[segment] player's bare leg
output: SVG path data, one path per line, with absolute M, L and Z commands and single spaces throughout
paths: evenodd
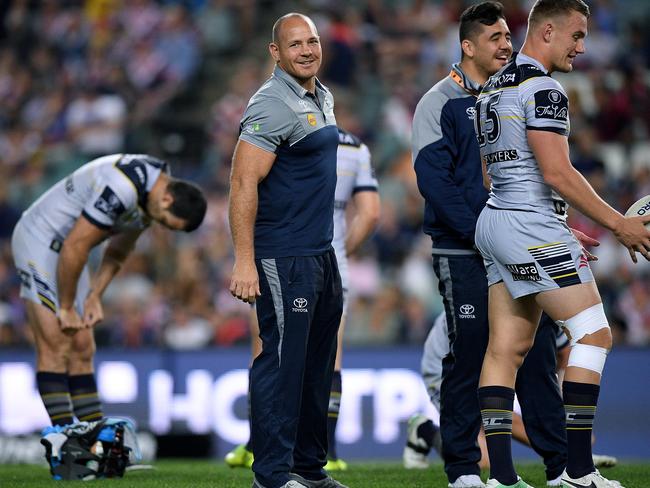
M 49 309 L 30 300 L 24 300 L 29 324 L 33 332 L 37 356 L 37 370 L 36 381 L 43 403 L 53 425 L 64 425 L 73 422 L 73 413 L 68 384 L 68 362 L 72 345 L 72 337 L 62 332 L 56 315 Z
M 512 298 L 504 283 L 500 282 L 489 287 L 489 318 L 490 336 L 479 382 L 479 401 L 490 461 L 490 483 L 495 486 L 503 486 L 527 485 L 519 480 L 512 461 L 511 444 L 513 416 L 514 390 L 517 371 L 533 343 L 537 326 L 541 316 L 541 309 L 531 295 L 517 299 Z
M 250 439 L 244 444 L 240 444 L 226 454 L 224 460 L 229 467 L 242 467 L 251 468 L 254 460 Z M 256 357 L 262 352 L 262 342 L 259 336 L 259 326 L 255 307 L 251 307 L 249 326 L 250 324 L 251 365 Z M 250 420 L 250 403 L 249 404 L 249 422 Z M 250 396 L 247 401 L 250 402 Z
M 601 378 L 607 354 L 612 346 L 611 332 L 605 316 L 596 283 L 590 282 L 538 294 L 537 301 L 554 319 L 563 321 L 565 330 L 572 342 L 572 346 L 562 388 L 565 405 L 567 424 L 568 456 L 566 469 L 561 479 L 576 486 L 616 486 L 615 482 L 604 479 L 596 469 L 591 449 L 592 441 L 592 430 L 600 388 Z
M 95 421 L 103 418 L 103 412 L 97 389 L 93 363 L 96 347 L 92 328 L 88 328 L 77 331 L 72 338 L 72 344 L 69 361 L 68 372 L 69 389 L 75 415 L 81 421 Z
M 336 442 L 335 433 L 339 415 L 342 390 L 341 374 L 342 368 L 343 344 L 343 338 L 346 321 L 346 316 L 342 315 L 337 337 L 337 349 L 333 379 L 328 412 L 328 434 L 329 438 L 328 461 L 324 468 L 326 471 L 347 470 L 347 463 L 338 457 L 336 450 Z

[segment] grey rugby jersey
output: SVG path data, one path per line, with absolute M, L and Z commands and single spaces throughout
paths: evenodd
M 495 208 L 534 211 L 564 218 L 566 213 L 566 203 L 544 180 L 540 169 L 527 140 L 527 130 L 538 130 L 551 131 L 568 137 L 570 127 L 568 111 L 568 98 L 562 86 L 548 74 L 546 70 L 537 60 L 519 53 L 505 66 L 488 80 L 476 103 L 475 130 L 480 147 L 481 157 L 486 161 L 488 174 L 491 179 L 491 189 L 487 204 Z
M 82 166 L 70 175 L 57 183 L 30 206 L 23 214 L 21 221 L 33 235 L 49 245 L 53 239 L 64 240 L 81 214 L 95 225 L 103 229 L 109 229 L 115 233 L 131 229 L 144 229 L 152 222 L 145 212 L 147 195 L 162 172 L 169 172 L 167 163 L 146 155 L 115 154 L 98 158 Z
M 345 240 L 347 229 L 345 211 L 347 204 L 354 194 L 363 191 L 377 191 L 378 185 L 371 163 L 371 156 L 368 147 L 353 135 L 339 128 L 339 143 L 337 151 L 337 180 L 335 194 L 334 221 L 334 235 L 332 244 L 336 251 L 338 256 L 345 256 Z

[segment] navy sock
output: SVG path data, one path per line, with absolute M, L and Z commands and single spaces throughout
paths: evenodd
M 50 419 L 52 425 L 64 425 L 73 423 L 73 417 L 72 408 L 68 384 L 68 375 L 65 373 L 43 372 L 37 372 L 36 377 L 37 386 L 44 405 Z
M 335 435 L 337 426 L 340 408 L 340 403 L 342 391 L 341 371 L 335 371 L 333 372 L 328 411 L 327 425 L 328 441 L 328 459 L 336 460 L 338 457 L 336 449 L 336 439 Z
M 486 386 L 478 389 L 478 396 L 486 439 L 490 462 L 490 478 L 498 480 L 501 484 L 508 485 L 516 484 L 518 478 L 513 465 L 511 448 L 512 428 L 512 413 L 515 393 L 513 389 L 501 386 Z
M 93 373 L 77 375 L 68 376 L 69 389 L 75 415 L 81 421 L 95 421 L 99 420 L 103 417 L 102 406 L 98 394 L 95 378 Z
M 566 472 L 573 478 L 578 478 L 595 471 L 592 457 L 591 442 L 594 418 L 600 389 L 599 385 L 594 384 L 563 381 L 563 393 L 566 416 L 566 425 L 568 452 Z

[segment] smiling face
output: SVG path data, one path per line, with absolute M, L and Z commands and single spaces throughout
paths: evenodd
M 482 25 L 482 29 L 476 37 L 474 41 L 466 41 L 471 43 L 473 56 L 472 61 L 476 65 L 476 69 L 480 72 L 487 78 L 491 76 L 501 69 L 509 60 L 513 51 L 511 40 L 511 34 L 506 22 L 503 18 L 499 18 L 493 25 Z
M 278 36 L 269 46 L 269 51 L 279 67 L 296 79 L 303 88 L 313 91 L 315 82 L 315 77 L 320 67 L 322 55 L 320 40 L 315 26 L 311 20 L 303 16 L 295 15 L 282 20 L 278 30 Z
M 552 23 L 553 28 L 550 46 L 550 53 L 551 71 L 570 72 L 573 68 L 573 62 L 576 56 L 585 52 L 585 39 L 587 35 L 587 17 L 578 11 L 571 11 L 571 14 L 559 18 Z

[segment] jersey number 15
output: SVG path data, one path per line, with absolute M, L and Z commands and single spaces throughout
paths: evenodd
M 487 142 L 491 144 L 496 142 L 500 135 L 500 123 L 498 113 L 495 108 L 501 98 L 502 92 L 498 91 L 485 98 L 478 100 L 476 104 L 476 110 L 474 119 L 475 131 L 477 135 L 477 139 L 480 147 L 486 146 Z M 484 125 L 482 122 L 483 118 L 485 121 Z

